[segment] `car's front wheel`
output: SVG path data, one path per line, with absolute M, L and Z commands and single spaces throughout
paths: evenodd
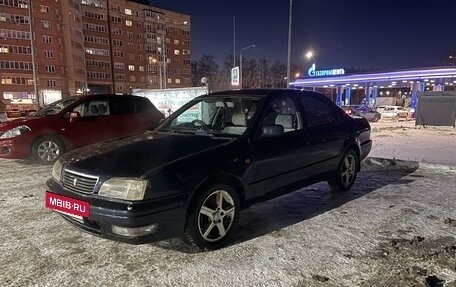
M 328 181 L 328 183 L 333 190 L 338 191 L 348 191 L 353 185 L 355 181 L 357 175 L 358 167 L 358 156 L 354 150 L 349 150 L 344 155 L 338 169 L 336 177 Z
M 64 152 L 65 148 L 63 142 L 59 138 L 52 136 L 47 136 L 39 138 L 35 141 L 32 147 L 33 159 L 43 164 L 51 164 L 55 162 Z
M 183 239 L 188 245 L 196 246 L 201 249 L 215 249 L 225 244 L 235 229 L 239 220 L 240 210 L 239 197 L 236 191 L 231 187 L 224 184 L 220 184 L 207 189 L 190 208 L 184 232 Z

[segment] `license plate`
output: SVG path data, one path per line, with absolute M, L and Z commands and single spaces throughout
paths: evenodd
M 46 195 L 46 207 L 59 212 L 67 214 L 74 217 L 82 219 L 81 217 L 89 218 L 90 204 L 87 202 L 49 192 L 47 190 Z

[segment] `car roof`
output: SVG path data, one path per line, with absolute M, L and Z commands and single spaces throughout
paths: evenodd
M 113 97 L 122 98 L 139 98 L 144 99 L 144 97 L 128 94 L 120 94 L 122 95 L 114 94 L 96 94 L 92 95 L 76 96 L 80 99 L 91 99 L 104 98 L 109 97 L 109 98 Z
M 324 95 L 318 92 L 303 90 L 291 89 L 269 88 L 260 88 L 256 89 L 251 89 L 229 90 L 221 91 L 209 93 L 210 94 L 200 96 L 201 98 L 208 97 L 216 97 L 221 96 L 225 97 L 228 95 L 240 96 L 242 95 L 262 97 L 276 96 L 285 95 L 295 93 L 305 94 L 312 95 L 319 95 L 325 97 Z
M 77 99 L 70 105 L 73 106 L 77 105 L 88 100 L 92 100 L 110 98 L 124 98 L 137 99 L 146 102 L 151 102 L 147 98 L 139 96 L 127 94 L 118 95 L 116 94 L 95 94 L 91 95 L 87 95 L 71 96 Z M 62 100 L 68 99 L 72 98 L 70 97 Z

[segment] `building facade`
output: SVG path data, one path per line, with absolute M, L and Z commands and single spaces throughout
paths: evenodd
M 190 16 L 188 15 L 150 6 L 147 1 L 107 0 L 56 0 L 52 1 L 38 0 L 31 1 L 21 0 L 0 0 L 0 99 L 16 102 L 35 100 L 40 106 L 61 98 L 88 93 L 130 93 L 134 89 L 186 88 L 191 85 L 190 28 Z

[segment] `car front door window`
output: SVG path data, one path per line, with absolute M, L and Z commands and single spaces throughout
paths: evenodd
M 286 133 L 291 132 L 302 129 L 299 110 L 298 112 L 297 107 L 293 97 L 289 96 L 279 96 L 271 99 L 266 105 L 265 111 L 261 123 L 261 129 L 260 133 L 266 136 L 270 133 L 274 134 L 278 132 L 279 133 Z

